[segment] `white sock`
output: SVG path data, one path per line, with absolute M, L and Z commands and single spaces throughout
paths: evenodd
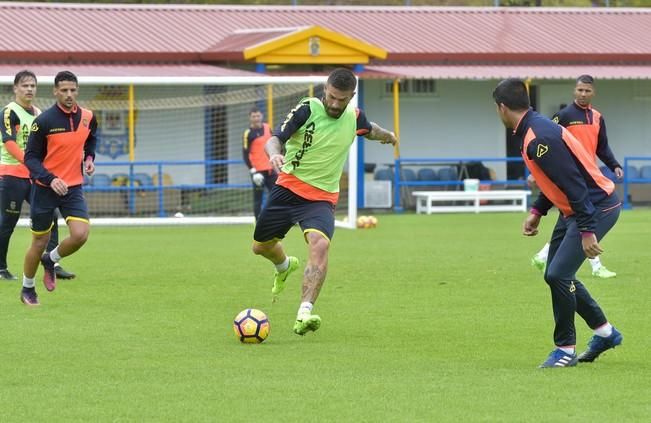
M 547 260 L 550 244 L 548 243 L 547 242 L 544 246 L 536 255 L 540 260 L 545 261 Z
M 575 352 L 575 348 L 573 347 L 558 347 L 559 349 L 568 354 L 574 354 Z
M 23 276 L 23 287 L 28 288 L 34 288 L 35 284 L 35 278 L 27 278 L 24 274 Z
M 311 312 L 313 308 L 313 304 L 309 302 L 302 302 L 299 308 L 297 315 L 297 319 L 299 319 L 302 317 L 311 315 Z
M 59 248 L 58 244 L 50 253 L 50 258 L 52 261 L 56 263 L 60 261 L 62 257 L 60 255 L 58 251 L 58 246 Z
M 609 337 L 612 333 L 613 327 L 608 321 L 607 323 L 595 329 L 594 332 L 597 336 L 604 337 Z
M 590 265 L 591 263 L 592 269 L 593 271 L 597 271 L 602 265 L 599 257 L 595 257 L 594 259 L 589 259 Z
M 278 272 L 283 272 L 287 270 L 289 266 L 289 258 L 287 255 L 282 263 L 278 264 L 275 265 L 276 268 Z

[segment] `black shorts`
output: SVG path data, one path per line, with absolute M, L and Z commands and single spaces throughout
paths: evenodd
M 0 202 L 3 216 L 13 216 L 17 219 L 19 217 L 22 207 L 24 201 L 30 202 L 31 184 L 30 179 L 17 177 L 9 175 L 0 176 Z
M 311 232 L 318 232 L 330 241 L 334 234 L 335 208 L 332 203 L 325 201 L 314 201 L 308 200 L 279 185 L 275 185 L 271 192 L 268 200 L 257 221 L 254 233 L 254 240 L 261 243 L 284 237 L 294 224 L 298 223 L 304 233 Z
M 52 225 L 55 209 L 59 208 L 61 214 L 66 221 L 73 219 L 88 222 L 89 216 L 81 185 L 69 187 L 66 195 L 60 196 L 53 191 L 50 187 L 44 187 L 37 184 L 32 184 L 30 218 L 31 216 L 31 228 L 33 233 L 46 233 L 50 231 Z

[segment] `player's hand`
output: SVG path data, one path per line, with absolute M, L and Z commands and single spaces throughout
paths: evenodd
M 271 164 L 273 168 L 276 173 L 279 173 L 281 168 L 284 164 L 284 156 L 281 154 L 272 154 L 269 159 L 269 163 Z
M 258 172 L 257 172 L 252 175 L 252 182 L 257 186 L 262 186 L 262 185 L 264 182 L 264 175 Z
M 615 167 L 614 173 L 618 180 L 622 180 L 624 176 L 624 172 L 622 168 L 621 167 L 617 167 L 616 169 Z
M 398 144 L 398 140 L 394 132 L 388 132 L 384 139 L 381 139 L 380 142 L 382 144 L 391 144 L 394 146 Z
M 532 174 L 529 174 L 527 177 L 527 183 L 530 189 L 534 189 L 538 187 L 537 186 L 535 179 Z
M 50 184 L 50 186 L 55 192 L 57 194 L 60 196 L 66 195 L 68 192 L 68 185 L 62 179 L 58 178 L 54 178 Z
M 582 233 L 582 244 L 583 250 L 586 255 L 589 259 L 592 259 L 603 253 L 603 249 L 600 246 L 594 233 Z
M 95 170 L 94 162 L 93 162 L 92 158 L 88 157 L 84 162 L 84 171 L 88 176 L 92 176 Z
M 536 236 L 538 233 L 538 227 L 540 222 L 541 216 L 532 213 L 528 215 L 523 224 L 523 235 L 528 236 Z

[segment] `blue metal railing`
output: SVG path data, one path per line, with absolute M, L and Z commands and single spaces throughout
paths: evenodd
M 623 209 L 631 209 L 632 205 L 629 199 L 630 184 L 651 184 L 651 178 L 647 177 L 647 178 L 638 177 L 640 178 L 632 178 L 628 171 L 633 166 L 628 163 L 631 162 L 651 162 L 651 157 L 647 156 L 628 156 L 624 158 L 624 168 L 623 189 Z
M 164 168 L 176 166 L 202 166 L 225 165 L 236 165 L 244 167 L 244 160 L 181 160 L 177 161 L 167 160 L 165 161 L 133 161 L 99 162 L 95 163 L 97 175 L 102 167 L 123 167 L 128 168 L 128 172 L 124 172 L 128 177 L 126 186 L 92 186 L 92 176 L 89 184 L 84 186 L 84 191 L 89 192 L 126 192 L 128 197 L 128 202 L 129 212 L 133 214 L 136 210 L 136 196 L 138 192 L 155 192 L 157 197 L 158 217 L 165 217 L 164 200 L 164 190 L 206 189 L 245 188 L 251 188 L 251 183 L 241 183 L 237 184 L 229 183 L 180 184 L 164 185 Z M 153 185 L 149 186 L 136 185 L 137 182 L 136 173 L 142 173 L 135 170 L 140 167 L 151 167 L 156 166 L 157 183 Z
M 463 186 L 463 178 L 460 178 L 460 171 L 457 179 L 452 180 L 412 181 L 402 180 L 401 169 L 403 165 L 435 165 L 453 167 L 458 166 L 461 170 L 470 164 L 479 162 L 483 163 L 488 162 L 507 162 L 524 163 L 521 157 L 498 158 L 492 157 L 487 158 L 483 157 L 478 158 L 472 157 L 465 157 L 461 158 L 399 158 L 394 161 L 393 187 L 394 191 L 394 211 L 403 211 L 401 203 L 401 195 L 402 187 L 435 186 Z M 525 165 L 524 170 L 524 179 L 512 180 L 481 180 L 481 184 L 496 184 L 514 186 L 527 186 L 526 179 L 528 172 Z

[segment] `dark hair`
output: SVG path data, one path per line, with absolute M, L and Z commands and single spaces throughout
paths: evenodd
M 249 115 L 253 114 L 254 113 L 262 113 L 262 112 L 257 106 L 253 106 L 249 111 Z
M 22 79 L 27 78 L 33 78 L 36 82 L 37 80 L 36 76 L 32 71 L 26 70 L 22 70 L 15 75 L 14 81 L 14 85 L 18 85 Z
M 576 81 L 577 85 L 579 83 L 583 83 L 593 85 L 594 83 L 594 79 L 591 75 L 585 74 L 579 76 Z
M 499 83 L 493 92 L 493 98 L 496 104 L 503 104 L 510 109 L 516 111 L 529 109 L 530 105 L 529 95 L 525 84 L 522 80 L 515 78 L 511 78 L 503 80 Z
M 57 73 L 54 80 L 54 86 L 58 86 L 59 82 L 64 81 L 68 81 L 73 82 L 77 85 L 78 85 L 78 81 L 76 75 L 69 71 L 62 71 L 58 73 Z
M 352 71 L 346 68 L 337 68 L 331 72 L 328 78 L 327 83 L 333 87 L 339 90 L 344 91 L 354 91 L 356 87 L 357 83 L 356 77 Z

